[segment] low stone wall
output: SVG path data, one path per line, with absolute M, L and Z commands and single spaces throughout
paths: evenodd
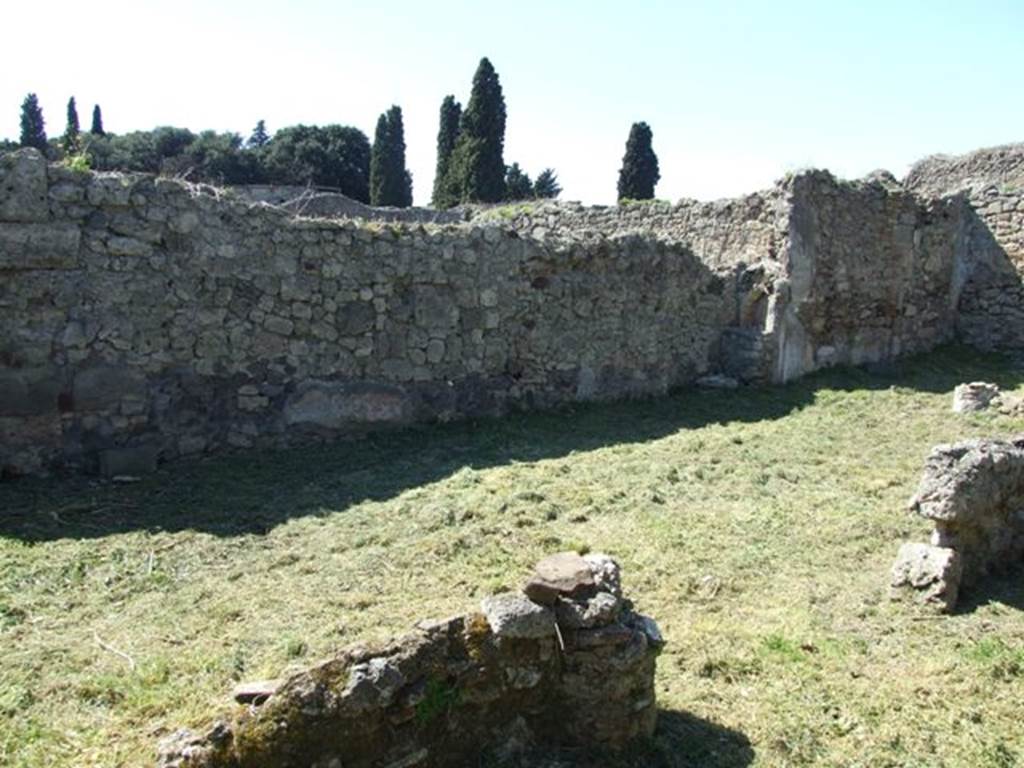
M 160 768 L 339 768 L 442 768 L 498 764 L 518 753 L 548 754 L 561 747 L 613 753 L 653 733 L 657 714 L 654 683 L 655 660 L 664 642 L 653 620 L 637 613 L 621 593 L 619 567 L 608 556 L 563 553 L 542 561 L 526 587 L 528 594 L 504 594 L 484 599 L 481 612 L 418 625 L 417 632 L 375 649 L 356 648 L 286 679 L 239 687 L 235 696 L 243 705 L 201 734 L 182 729 L 160 744 Z
M 979 439 L 935 447 L 928 457 L 919 487 L 910 503 L 911 510 L 935 523 L 930 543 L 903 544 L 893 569 L 892 586 L 900 593 L 905 589 L 915 590 L 925 604 L 948 611 L 955 607 L 961 586 L 975 585 L 991 573 L 1019 566 L 1024 558 L 1024 435 L 1008 441 Z

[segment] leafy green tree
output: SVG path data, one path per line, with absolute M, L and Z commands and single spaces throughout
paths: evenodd
M 178 154 L 164 159 L 161 163 L 161 172 L 170 175 L 178 175 L 195 180 L 228 185 L 252 183 L 258 179 L 259 173 L 254 155 L 243 151 L 243 140 L 238 134 L 203 131 L 198 135 Z
M 265 121 L 261 118 L 257 123 L 253 131 L 247 141 L 246 146 L 250 148 L 262 148 L 270 141 L 270 137 L 266 129 Z
M 562 190 L 557 180 L 557 175 L 553 168 L 545 168 L 538 176 L 533 187 L 533 193 L 535 197 L 553 199 L 558 197 Z
M 89 152 L 92 167 L 98 170 L 121 170 L 180 176 L 193 180 L 221 184 L 241 184 L 262 182 L 266 178 L 259 158 L 255 153 L 242 149 L 243 141 L 238 134 L 205 131 L 197 135 L 186 129 L 164 126 L 151 131 L 138 131 L 118 136 L 108 135 L 90 137 Z
M 196 137 L 190 130 L 163 125 L 151 131 L 139 131 L 117 136 L 106 135 L 94 137 L 90 143 L 89 150 L 93 167 L 98 170 L 116 170 L 155 173 L 165 172 L 180 173 L 184 170 L 173 162 L 184 153 Z
M 371 147 L 368 138 L 358 129 L 342 125 L 314 126 L 297 125 L 278 130 L 267 146 L 265 158 L 267 179 L 270 183 L 324 186 L 338 188 L 343 194 L 362 202 L 369 203 L 369 168 Z
M 371 152 L 369 185 L 370 189 L 370 204 L 376 206 L 407 207 L 412 204 L 411 176 L 406 168 L 406 147 L 404 139 L 404 129 L 401 108 L 393 105 L 386 113 L 380 115 L 376 128 L 374 142 Z
M 76 154 L 80 148 L 80 128 L 75 99 L 72 95 L 68 101 L 66 114 L 67 116 L 66 128 L 61 140 L 61 147 L 65 156 L 70 156 Z
M 20 147 L 34 147 L 45 155 L 48 147 L 44 118 L 35 93 L 28 93 L 22 104 L 20 122 Z
M 104 136 L 105 134 L 103 123 L 102 114 L 100 106 L 97 104 L 93 107 L 90 134 L 97 136 Z
M 510 201 L 526 200 L 534 197 L 534 186 L 529 176 L 520 167 L 518 163 L 514 163 L 506 169 L 505 181 L 506 189 L 506 199 Z
M 460 133 L 450 159 L 446 186 L 450 194 L 456 195 L 459 202 L 497 202 L 505 197 L 505 167 L 503 159 L 504 138 L 506 123 L 506 108 L 498 75 L 487 58 L 482 58 L 474 76 L 470 99 L 461 119 Z
M 632 125 L 628 139 L 618 182 L 618 199 L 648 200 L 654 198 L 654 188 L 660 178 L 658 161 L 652 147 L 652 133 L 650 128 L 644 121 Z
M 152 133 L 153 147 L 160 165 L 166 160 L 183 154 L 196 137 L 190 130 L 171 126 L 162 126 L 155 129 Z
M 440 123 L 437 142 L 437 161 L 432 198 L 432 205 L 439 209 L 452 207 L 459 202 L 457 196 L 449 194 L 449 186 L 446 182 L 452 153 L 459 135 L 459 128 L 462 112 L 461 106 L 452 95 L 447 95 L 443 101 L 440 112 Z

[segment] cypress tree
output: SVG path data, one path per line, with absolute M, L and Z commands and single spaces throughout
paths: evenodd
M 47 151 L 47 137 L 45 131 L 45 121 L 35 93 L 29 93 L 23 102 L 21 109 L 21 122 L 20 147 L 34 147 L 45 155 Z
M 73 96 L 68 101 L 66 114 L 67 116 L 66 128 L 61 140 L 61 146 L 66 157 L 77 153 L 80 146 L 80 128 L 75 99 Z
M 461 119 L 460 134 L 451 158 L 448 173 L 450 188 L 460 202 L 496 202 L 505 198 L 505 167 L 503 159 L 503 150 L 506 121 L 506 108 L 498 75 L 487 58 L 482 58 L 474 76 L 470 99 Z
M 103 120 L 100 105 L 95 104 L 92 113 L 92 119 L 90 133 L 97 136 L 104 136 L 105 132 L 103 126 Z
M 385 194 L 385 184 L 387 173 L 388 137 L 388 122 L 386 113 L 382 113 L 378 118 L 371 150 L 369 187 L 370 191 L 370 205 L 375 206 L 386 205 L 383 201 Z
M 654 198 L 654 188 L 660 178 L 657 158 L 652 148 L 652 133 L 650 128 L 644 121 L 632 125 L 628 139 L 618 182 L 618 199 L 648 200 Z
M 505 180 L 506 188 L 506 199 L 510 201 L 516 201 L 529 199 L 534 197 L 534 186 L 529 177 L 520 167 L 518 163 L 514 163 L 507 168 Z
M 265 121 L 261 118 L 257 123 L 252 133 L 246 143 L 249 148 L 259 148 L 264 146 L 271 140 L 266 129 Z
M 553 168 L 545 168 L 538 176 L 534 184 L 533 191 L 535 197 L 552 199 L 557 197 L 561 193 L 562 189 L 557 180 L 557 175 Z
M 412 205 L 412 177 L 406 166 L 406 144 L 404 138 L 404 122 L 401 108 L 395 105 L 391 107 L 388 113 L 390 136 L 392 178 L 396 189 L 395 206 L 400 207 L 408 207 Z
M 401 108 L 393 105 L 387 112 L 380 115 L 376 128 L 374 142 L 371 152 L 370 167 L 370 203 L 375 206 L 408 207 L 412 202 L 411 177 L 406 168 L 405 155 L 404 127 Z
M 462 112 L 461 106 L 452 95 L 447 95 L 443 101 L 440 111 L 440 123 L 437 141 L 437 161 L 432 198 L 432 205 L 436 208 L 448 208 L 458 203 L 458 199 L 449 193 L 447 182 L 450 159 L 459 135 L 459 128 Z

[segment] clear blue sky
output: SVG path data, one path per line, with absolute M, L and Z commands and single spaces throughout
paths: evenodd
M 732 196 L 766 186 L 790 169 L 818 165 L 850 178 L 884 166 L 900 176 L 915 159 L 934 152 L 958 153 L 982 146 L 1024 140 L 1024 0 L 927 0 L 776 2 L 552 2 L 347 2 L 343 0 L 190 0 L 81 3 L 61 0 L 40 5 L 16 3 L 4 11 L 5 41 L 0 50 L 0 136 L 17 138 L 19 105 L 28 91 L 38 92 L 51 136 L 63 131 L 66 100 L 75 94 L 85 126 L 94 102 L 101 103 L 107 129 L 119 133 L 166 124 L 248 133 L 260 117 L 273 129 L 300 122 L 353 124 L 372 136 L 377 116 L 393 103 L 402 106 L 416 202 L 428 200 L 432 181 L 439 105 L 449 92 L 465 104 L 476 63 L 486 54 L 499 72 L 509 110 L 505 162 L 517 161 L 532 174 L 553 165 L 564 188 L 563 199 L 611 203 L 629 124 L 642 119 L 651 125 L 663 176 L 656 193 L 662 198 Z

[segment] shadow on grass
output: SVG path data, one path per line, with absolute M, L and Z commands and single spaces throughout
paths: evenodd
M 984 606 L 991 604 L 1000 604 L 1019 610 L 1024 610 L 1024 566 L 1017 566 L 1004 573 L 988 576 L 982 581 L 963 590 L 955 610 L 955 614 L 969 614 Z
M 562 749 L 532 758 L 528 756 L 520 765 L 541 768 L 744 768 L 753 762 L 754 751 L 748 738 L 742 733 L 687 713 L 663 709 L 659 711 L 656 731 L 653 737 L 616 756 L 605 751 Z
M 616 444 L 643 443 L 680 431 L 717 423 L 754 422 L 781 418 L 813 402 L 818 390 L 868 390 L 901 387 L 930 392 L 950 392 L 957 383 L 978 379 L 993 381 L 1005 388 L 1015 388 L 1024 378 L 1004 357 L 950 346 L 931 354 L 868 369 L 843 368 L 821 372 L 784 386 L 743 388 L 730 391 L 685 389 L 666 397 L 619 403 L 576 405 L 545 413 L 517 414 L 503 418 L 430 426 L 372 435 L 360 440 L 282 450 L 258 450 L 170 464 L 136 484 L 122 487 L 83 478 L 34 479 L 0 482 L 0 535 L 32 543 L 67 538 L 92 538 L 136 530 L 157 531 L 197 530 L 219 536 L 262 534 L 292 518 L 336 513 L 365 500 L 388 500 L 406 490 L 441 480 L 464 467 L 482 468 L 554 458 Z

